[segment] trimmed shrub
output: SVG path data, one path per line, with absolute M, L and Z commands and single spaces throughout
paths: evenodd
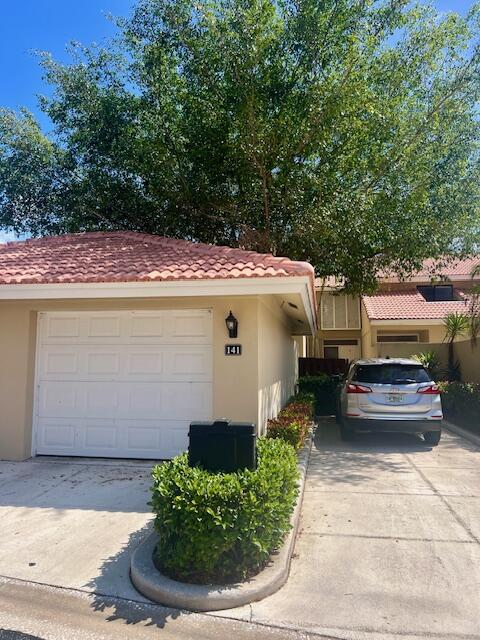
M 335 391 L 339 382 L 339 376 L 329 376 L 325 374 L 314 376 L 308 376 L 300 377 L 298 382 L 300 394 L 307 393 L 313 393 L 315 398 L 315 411 L 316 415 L 329 415 L 335 413 L 336 396 Z
M 278 418 L 269 420 L 267 426 L 267 437 L 273 439 L 282 439 L 297 450 L 301 447 L 305 439 L 305 435 L 306 427 L 302 421 L 294 420 L 290 417 L 279 415 Z
M 292 396 L 287 404 L 296 403 L 308 404 L 311 406 L 312 414 L 313 415 L 314 406 L 315 402 L 315 395 L 313 392 L 305 391 L 299 391 L 296 395 Z
M 296 449 L 299 449 L 304 443 L 309 429 L 312 423 L 314 402 L 313 401 L 313 394 L 298 394 L 290 399 L 285 408 L 281 410 L 277 418 L 269 420 L 267 424 L 267 437 L 275 439 L 279 438 L 285 441 Z
M 442 404 L 445 416 L 460 425 L 472 431 L 480 433 L 480 384 L 456 382 L 440 382 L 438 384 L 442 392 Z
M 255 471 L 245 470 L 235 473 L 212 473 L 197 467 L 188 467 L 187 453 L 154 468 L 151 506 L 155 515 L 154 526 L 160 537 L 154 557 L 157 568 L 170 577 L 181 581 L 202 584 L 216 583 L 221 584 L 243 580 L 259 571 L 269 559 L 271 553 L 280 546 L 288 530 L 298 491 L 297 484 L 298 480 L 297 459 L 294 449 L 284 441 L 259 438 L 258 443 L 258 466 Z

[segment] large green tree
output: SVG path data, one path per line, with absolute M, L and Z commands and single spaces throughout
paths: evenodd
M 345 279 L 351 291 L 372 289 L 378 271 L 389 267 L 402 274 L 418 266 L 425 257 L 472 251 L 480 235 L 479 199 L 478 102 L 480 93 L 479 10 L 474 6 L 465 18 L 452 14 L 439 16 L 430 6 L 415 6 L 401 0 L 139 0 L 130 18 L 118 22 L 118 36 L 104 48 L 73 46 L 71 65 L 61 65 L 45 54 L 41 60 L 53 95 L 40 103 L 55 125 L 52 135 L 44 136 L 31 114 L 3 111 L 0 120 L 0 226 L 34 234 L 95 229 L 132 229 L 255 249 L 312 261 L 319 275 L 334 274 Z

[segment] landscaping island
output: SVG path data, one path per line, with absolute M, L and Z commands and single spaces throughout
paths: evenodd
M 154 533 L 137 550 L 132 557 L 131 572 L 132 581 L 138 590 L 151 599 L 165 605 L 199 611 L 237 607 L 275 592 L 287 579 L 299 516 L 313 423 L 313 397 L 309 394 L 302 394 L 293 398 L 275 420 L 269 422 L 267 436 L 257 439 L 258 465 L 256 470 L 243 470 L 233 473 L 216 473 L 189 466 L 186 453 L 168 462 L 154 467 L 151 505 L 155 514 Z

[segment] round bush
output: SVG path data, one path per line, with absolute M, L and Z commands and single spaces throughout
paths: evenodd
M 188 467 L 187 453 L 154 468 L 151 506 L 155 515 L 155 528 L 160 538 L 155 553 L 155 563 L 162 572 L 177 580 L 202 584 L 211 583 L 223 584 L 244 579 L 262 569 L 273 550 L 278 548 L 290 527 L 290 521 L 298 491 L 297 459 L 293 448 L 281 440 L 259 438 L 258 443 L 258 466 L 255 471 L 245 470 L 235 473 L 211 473 L 197 467 Z

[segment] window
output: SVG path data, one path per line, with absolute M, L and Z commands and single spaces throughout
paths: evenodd
M 360 329 L 360 311 L 359 298 L 348 295 L 338 294 L 324 293 L 321 298 L 321 323 L 322 329 Z
M 393 335 L 385 335 L 377 334 L 377 343 L 396 343 L 400 342 L 407 343 L 414 343 L 419 342 L 419 338 L 418 334 Z
M 354 339 L 325 339 L 324 341 L 324 345 L 327 346 L 357 346 L 358 344 L 358 340 Z
M 405 365 L 391 363 L 393 364 L 362 365 L 358 365 L 353 373 L 352 379 L 356 382 L 376 384 L 402 384 L 430 382 L 431 378 L 425 369 L 420 365 Z
M 454 301 L 455 299 L 453 288 L 453 285 L 447 285 L 443 284 L 441 285 L 434 285 L 418 286 L 417 289 L 427 302 L 444 301 Z

